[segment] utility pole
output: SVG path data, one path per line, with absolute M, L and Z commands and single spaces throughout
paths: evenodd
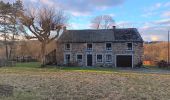
M 169 49 L 170 49 L 169 44 L 169 30 L 168 33 L 168 66 L 169 64 L 169 52 L 170 54 Z

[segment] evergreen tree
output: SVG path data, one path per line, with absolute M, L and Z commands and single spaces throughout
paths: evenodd
M 2 0 L 0 3 L 0 18 L 3 20 L 0 20 L 0 26 L 1 26 L 0 30 L 1 34 L 0 33 L 1 38 L 3 38 L 6 51 L 6 60 L 10 60 L 15 54 L 14 55 L 15 44 L 16 38 L 18 35 L 17 27 L 18 27 L 17 19 L 17 14 L 21 11 L 23 11 L 23 7 L 22 2 L 21 0 L 18 0 L 12 4 L 3 2 Z

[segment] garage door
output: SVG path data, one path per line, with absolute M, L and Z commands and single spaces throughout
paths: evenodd
M 116 66 L 119 67 L 132 67 L 132 56 L 130 55 L 117 55 L 116 58 Z

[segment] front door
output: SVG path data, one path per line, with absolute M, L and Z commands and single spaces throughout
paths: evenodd
M 69 64 L 70 62 L 70 54 L 66 54 L 65 57 L 66 64 Z
M 92 66 L 92 54 L 88 54 L 87 57 L 87 66 Z

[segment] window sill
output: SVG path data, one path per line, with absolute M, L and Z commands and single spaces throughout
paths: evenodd
M 85 50 L 88 51 L 94 51 L 92 50 Z
M 108 51 L 113 51 L 111 50 L 105 50 Z
M 112 64 L 112 62 L 106 62 L 104 63 L 111 64 Z
M 63 50 L 66 51 L 72 51 L 70 50 Z
M 98 64 L 102 64 L 104 62 L 95 62 Z
M 125 51 L 135 51 L 133 50 L 128 50 L 128 49 Z

